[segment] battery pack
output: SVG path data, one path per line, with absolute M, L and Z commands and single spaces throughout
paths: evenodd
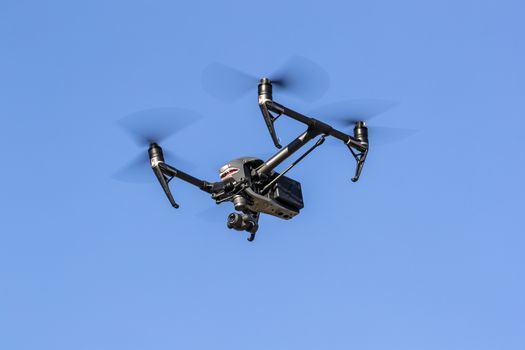
M 301 186 L 299 182 L 284 176 L 282 176 L 276 184 L 273 190 L 273 199 L 277 201 L 283 205 L 292 209 L 298 211 L 304 207 Z

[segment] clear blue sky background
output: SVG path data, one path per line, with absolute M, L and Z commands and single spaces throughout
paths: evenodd
M 524 122 L 525 62 L 523 3 L 519 1 L 233 1 L 43 1 L 3 0 L 0 4 L 0 146 L 3 162 L 0 178 L 0 349 L 413 349 L 525 349 L 524 219 Z M 115 122 L 127 114 L 150 108 L 175 106 L 196 109 L 206 117 L 163 145 L 194 164 L 193 173 L 209 180 L 218 180 L 217 169 L 223 162 L 241 155 L 269 156 L 274 150 L 256 105 L 256 91 L 229 105 L 205 94 L 200 82 L 201 71 L 211 62 L 223 62 L 253 73 L 274 71 L 293 54 L 305 56 L 323 66 L 331 76 L 331 88 L 321 100 L 310 104 L 275 92 L 275 99 L 302 112 L 341 99 L 370 98 L 396 101 L 398 105 L 369 124 L 419 129 L 417 134 L 401 142 L 372 149 L 360 183 L 350 183 L 354 163 L 345 147 L 322 147 L 292 173 L 303 184 L 306 206 L 299 217 L 287 222 L 263 216 L 257 240 L 251 245 L 245 235 L 225 228 L 226 206 L 217 208 L 205 194 L 181 182 L 172 182 L 180 210 L 171 209 L 157 184 L 134 185 L 116 181 L 111 176 L 140 150 Z M 278 127 L 285 140 L 300 131 L 301 127 L 286 121 Z

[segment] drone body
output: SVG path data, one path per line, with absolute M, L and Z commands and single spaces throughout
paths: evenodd
M 368 152 L 368 130 L 363 121 L 356 121 L 353 136 L 348 135 L 319 120 L 305 116 L 273 101 L 272 94 L 272 82 L 264 77 L 259 84 L 259 106 L 275 146 L 281 149 L 266 161 L 255 158 L 247 157 L 231 160 L 220 169 L 220 181 L 211 183 L 194 177 L 167 164 L 164 159 L 162 148 L 156 143 L 151 143 L 148 151 L 150 160 L 150 165 L 172 206 L 178 208 L 168 185 L 171 180 L 176 177 L 193 185 L 210 194 L 217 204 L 231 202 L 237 212 L 231 213 L 228 217 L 227 224 L 228 228 L 251 233 L 248 240 L 252 242 L 258 229 L 258 220 L 261 213 L 288 220 L 296 216 L 304 206 L 300 183 L 284 175 L 312 151 L 323 143 L 326 137 L 331 136 L 340 140 L 349 148 L 357 163 L 355 175 L 351 181 L 357 181 L 359 177 Z M 282 115 L 285 115 L 306 125 L 308 129 L 283 148 L 280 144 L 274 128 L 274 121 Z M 273 170 L 315 137 L 319 137 L 315 144 L 283 171 L 279 174 Z
M 278 178 L 279 174 L 273 171 L 266 177 L 259 179 L 255 176 L 256 171 L 264 162 L 260 159 L 249 157 L 243 157 L 229 162 L 220 169 L 220 177 L 225 186 L 234 188 L 239 184 L 244 184 L 242 194 L 237 194 L 231 197 L 235 210 L 241 211 L 246 210 L 253 212 L 271 215 L 288 220 L 299 214 L 300 209 L 304 207 L 300 183 L 282 175 Z M 213 198 L 219 201 L 229 200 L 231 195 L 226 194 L 216 194 Z M 274 180 L 275 185 L 270 187 L 267 191 L 263 190 L 265 186 Z
M 340 141 L 348 148 L 356 162 L 355 173 L 351 180 L 358 181 L 369 150 L 369 129 L 364 122 L 392 107 L 394 103 L 382 100 L 352 100 L 329 105 L 310 113 L 327 117 L 346 126 L 353 126 L 353 134 L 349 135 L 320 120 L 299 113 L 274 101 L 272 87 L 276 86 L 305 100 L 312 100 L 321 97 L 328 87 L 327 72 L 308 59 L 296 57 L 289 61 L 283 70 L 274 74 L 272 80 L 265 78 L 259 79 L 222 64 L 212 64 L 205 71 L 202 82 L 205 90 L 212 96 L 231 102 L 235 96 L 240 97 L 258 84 L 258 104 L 274 145 L 279 150 L 266 161 L 249 156 L 231 160 L 219 169 L 220 181 L 210 182 L 197 178 L 166 163 L 163 150 L 159 145 L 160 140 L 165 139 L 198 116 L 195 112 L 184 109 L 154 109 L 154 114 L 135 113 L 121 120 L 121 125 L 142 145 L 147 145 L 150 166 L 172 206 L 178 208 L 168 184 L 175 177 L 197 187 L 210 195 L 217 204 L 232 203 L 234 211 L 227 218 L 227 228 L 249 232 L 249 241 L 253 241 L 259 226 L 258 221 L 261 213 L 288 220 L 298 215 L 304 207 L 301 184 L 285 175 L 316 148 L 323 144 L 327 137 L 332 137 Z M 305 125 L 307 129 L 283 148 L 273 125 L 283 115 Z M 386 127 L 372 127 L 371 131 L 375 144 L 384 134 L 388 142 L 410 136 L 415 130 Z M 287 167 L 279 173 L 274 169 L 315 138 L 316 142 Z M 144 162 L 141 157 L 127 169 L 143 169 Z

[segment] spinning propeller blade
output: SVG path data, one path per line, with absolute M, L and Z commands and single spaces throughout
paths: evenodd
M 403 140 L 412 136 L 418 132 L 418 130 L 413 129 L 388 127 L 376 126 L 369 127 L 367 126 L 369 130 L 368 135 L 371 145 L 380 145 L 398 142 Z
M 398 104 L 391 101 L 375 99 L 357 99 L 353 100 L 342 101 L 330 104 L 313 109 L 308 115 L 312 117 L 334 122 L 344 127 L 353 127 L 357 121 L 363 121 L 367 122 L 368 133 L 371 145 L 390 143 L 400 141 L 417 133 L 417 130 L 411 129 L 374 126 L 368 125 L 369 121 L 379 115 L 386 112 Z
M 212 63 L 204 69 L 201 80 L 203 87 L 207 93 L 214 97 L 227 102 L 232 102 L 244 96 L 248 91 L 253 90 L 255 96 L 259 80 L 264 77 L 269 78 L 273 85 L 281 87 L 283 93 L 288 93 L 306 101 L 313 101 L 322 97 L 329 87 L 329 77 L 326 71 L 317 64 L 306 58 L 298 56 L 293 56 L 284 65 L 284 66 L 269 76 L 265 73 L 257 76 L 243 72 L 235 68 L 219 63 Z
M 212 96 L 220 100 L 227 102 L 232 102 L 240 98 L 244 95 L 251 89 L 257 89 L 258 78 L 226 65 L 219 63 L 212 63 L 205 68 L 202 74 L 201 82 L 205 91 Z
M 147 146 L 154 142 L 159 143 L 166 139 L 178 131 L 187 126 L 200 119 L 200 115 L 196 112 L 185 109 L 171 107 L 173 108 L 157 108 L 149 109 L 130 114 L 118 121 L 119 125 L 130 135 L 139 146 Z
M 128 182 L 142 183 L 155 181 L 155 177 L 151 170 L 147 147 L 152 143 L 159 143 L 165 140 L 183 128 L 200 119 L 200 115 L 196 112 L 189 110 L 178 108 L 154 108 L 133 113 L 124 117 L 117 122 L 131 137 L 138 145 L 145 148 L 143 151 L 114 174 L 113 178 L 121 181 Z M 171 151 L 163 150 L 164 155 L 166 159 L 186 169 L 193 167 L 189 163 L 176 156 Z
M 329 87 L 330 83 L 329 75 L 325 70 L 315 63 L 303 57 L 298 56 L 294 56 L 281 68 L 269 77 L 273 84 L 283 88 L 283 92 L 287 92 L 306 101 L 314 101 L 320 98 L 325 94 Z
M 378 115 L 387 111 L 396 106 L 396 103 L 391 101 L 375 99 L 356 99 L 354 100 L 349 100 L 341 101 L 325 105 L 311 110 L 308 115 L 315 118 L 335 121 L 348 126 L 352 126 L 357 121 L 363 121 L 367 122 Z

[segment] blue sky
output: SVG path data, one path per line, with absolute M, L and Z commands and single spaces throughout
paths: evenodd
M 264 1 L 179 2 L 163 1 L 1 1 L 0 6 L 0 147 L 2 151 L 0 243 L 0 347 L 4 349 L 404 349 L 524 349 L 525 296 L 523 244 L 524 104 L 525 59 L 523 5 L 520 1 Z M 372 148 L 360 182 L 350 183 L 354 163 L 345 147 L 324 145 L 290 175 L 303 183 L 305 210 L 290 222 L 263 216 L 256 242 L 249 244 L 245 235 L 225 228 L 228 206 L 215 207 L 208 196 L 181 182 L 171 183 L 180 210 L 172 210 L 156 183 L 137 185 L 116 181 L 112 175 L 141 151 L 116 124 L 123 116 L 150 108 L 177 107 L 194 109 L 205 116 L 162 145 L 193 164 L 192 174 L 216 181 L 220 164 L 242 155 L 266 157 L 275 152 L 256 103 L 256 90 L 233 103 L 224 103 L 206 94 L 201 84 L 201 71 L 212 62 L 225 63 L 255 74 L 275 71 L 292 55 L 304 56 L 320 64 L 330 74 L 330 88 L 321 100 L 309 103 L 275 91 L 274 99 L 302 112 L 340 100 L 366 98 L 396 101 L 396 107 L 372 120 L 369 124 L 417 129 L 419 133 L 400 142 Z M 277 126 L 283 140 L 289 140 L 303 128 L 286 120 Z

